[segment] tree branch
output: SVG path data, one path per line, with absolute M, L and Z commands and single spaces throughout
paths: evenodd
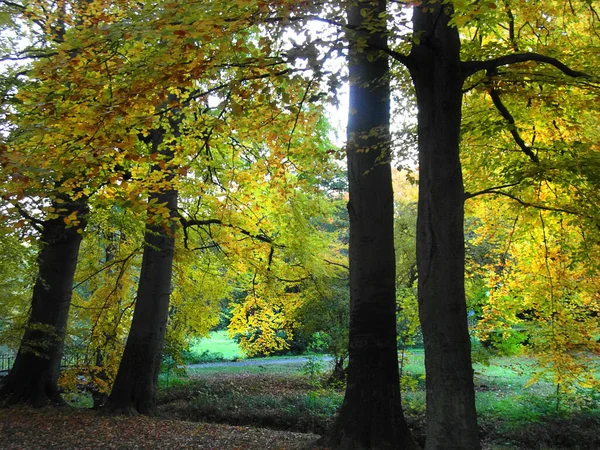
M 325 259 L 323 261 L 328 264 L 336 266 L 343 268 L 347 270 L 349 270 L 349 266 L 347 266 L 347 265 L 335 262 Z
M 534 163 L 539 164 L 539 158 L 525 142 L 520 135 L 516 127 L 516 123 L 514 118 L 503 103 L 497 90 L 490 86 L 488 90 L 495 106 L 503 117 L 509 124 L 509 130 L 515 141 L 521 149 Z
M 409 67 L 411 61 L 410 57 L 394 50 L 386 46 L 381 46 L 369 43 L 369 47 L 382 51 L 395 60 L 407 67 Z
M 15 56 L 7 56 L 0 58 L 0 61 L 21 61 L 29 59 L 35 59 L 48 58 L 53 57 L 58 55 L 58 52 L 38 53 L 26 53 L 26 50 L 22 52 Z
M 495 195 L 499 195 L 507 197 L 515 201 L 521 205 L 525 207 L 529 207 L 541 210 L 556 212 L 559 212 L 580 217 L 590 217 L 584 215 L 579 212 L 572 210 L 564 208 L 548 206 L 544 205 L 527 202 L 523 200 L 512 194 L 505 192 L 491 189 L 487 192 L 483 191 L 479 193 L 474 194 L 466 198 L 470 198 L 476 195 L 488 194 Z
M 277 247 L 283 247 L 283 246 L 275 244 L 271 238 L 263 234 L 254 234 L 247 230 L 235 225 L 226 223 L 219 219 L 214 219 L 198 220 L 194 219 L 190 220 L 184 218 L 180 216 L 180 220 L 183 227 L 186 228 L 193 226 L 205 226 L 214 224 L 232 228 L 249 237 L 265 243 L 267 243 Z
M 589 77 L 586 73 L 574 70 L 555 58 L 531 52 L 517 53 L 503 56 L 485 61 L 467 61 L 462 63 L 463 74 L 465 78 L 479 71 L 486 70 L 493 70 L 499 67 L 512 64 L 533 61 L 550 64 L 567 75 L 574 78 L 581 77 Z
M 0 4 L 2 4 L 6 6 L 18 9 L 22 11 L 26 10 L 25 9 L 25 6 L 21 4 L 16 3 L 11 1 L 5 0 L 0 0 Z
M 276 72 L 264 74 L 259 74 L 254 76 L 244 77 L 218 85 L 206 90 L 202 90 L 198 89 L 189 93 L 186 100 L 169 107 L 162 108 L 153 115 L 155 116 L 161 116 L 172 111 L 188 105 L 194 100 L 204 97 L 229 87 L 236 83 L 240 83 L 285 75 L 291 73 L 306 69 L 295 69 L 287 68 Z
M 314 78 L 311 78 L 308 82 L 302 98 L 298 107 L 298 110 L 296 114 L 293 126 L 288 140 L 287 147 L 287 151 L 288 155 L 290 154 L 293 137 L 296 130 L 301 113 L 306 100 L 311 88 Z
M 480 195 L 489 194 L 493 194 L 498 192 L 498 190 L 510 187 L 514 187 L 520 184 L 523 181 L 519 181 L 519 182 L 488 188 L 480 191 L 477 191 L 473 193 L 465 192 L 464 195 L 464 200 L 466 200 Z
M 75 290 L 86 282 L 88 281 L 102 272 L 109 269 L 114 266 L 118 264 L 122 264 L 122 267 L 132 258 L 139 253 L 140 248 L 136 248 L 128 255 L 124 258 L 119 260 L 113 260 L 99 269 L 95 271 L 90 275 L 86 277 L 81 281 L 74 285 L 72 289 Z M 78 306 L 76 307 L 87 308 L 82 306 Z M 86 309 L 95 309 L 89 307 Z
M 29 221 L 32 227 L 36 230 L 41 233 L 45 225 L 44 221 L 36 218 L 31 215 L 18 203 L 13 203 L 13 206 L 18 210 L 19 214 Z

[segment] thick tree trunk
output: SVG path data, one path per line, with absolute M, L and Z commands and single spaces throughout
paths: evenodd
M 399 388 L 399 376 L 396 340 L 395 258 L 393 224 L 393 198 L 390 161 L 389 113 L 390 99 L 387 57 L 372 50 L 360 50 L 352 43 L 349 56 L 350 94 L 347 153 L 350 199 L 348 205 L 350 225 L 350 305 L 349 362 L 346 393 L 337 421 L 324 440 L 325 444 L 334 448 L 347 449 L 411 449 L 416 448 L 404 419 Z M 349 24 L 360 27 L 365 24 L 360 9 L 368 9 L 376 18 L 385 8 L 385 1 L 368 1 L 348 9 Z M 362 35 L 367 37 L 371 43 L 380 47 L 386 43 L 383 34 L 360 32 L 351 37 L 354 42 Z
M 39 272 L 33 291 L 30 315 L 15 362 L 0 393 L 0 397 L 5 404 L 27 403 L 39 407 L 49 404 L 64 404 L 57 385 L 72 294 L 73 282 L 82 235 L 79 233 L 85 228 L 87 211 L 86 198 L 78 201 L 68 201 L 54 205 L 56 209 L 63 209 L 61 217 L 43 221 L 41 238 L 42 248 L 38 257 Z M 64 218 L 77 211 L 78 225 L 67 227 Z
M 145 244 L 134 315 L 124 352 L 107 406 L 111 412 L 130 415 L 138 413 L 150 415 L 155 414 L 156 388 L 165 339 L 170 297 L 173 259 L 174 255 L 178 192 L 172 189 L 150 194 L 149 205 L 165 205 L 170 215 L 168 222 L 155 223 L 149 207 L 149 220 L 146 226 Z M 150 138 L 155 153 L 164 139 L 164 131 L 160 129 L 151 131 Z M 173 152 L 167 148 L 160 151 L 167 163 L 173 158 Z M 167 183 L 172 179 L 172 173 L 166 176 Z
M 457 29 L 448 25 L 451 12 L 451 5 L 424 1 L 422 6 L 414 8 L 414 34 L 419 37 L 419 44 L 415 44 L 411 53 L 409 66 L 417 94 L 418 116 L 419 180 L 419 195 L 417 235 L 418 283 L 419 311 L 425 347 L 427 403 L 427 450 L 475 450 L 480 448 L 475 407 L 473 379 L 464 287 L 464 230 L 463 187 L 459 151 L 463 76 L 460 70 L 460 44 Z

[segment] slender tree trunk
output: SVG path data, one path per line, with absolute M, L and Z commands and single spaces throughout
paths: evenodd
M 101 408 L 105 405 L 108 400 L 108 396 L 105 392 L 101 392 L 98 388 L 98 384 L 94 383 L 92 386 L 93 409 L 97 410 Z M 97 348 L 95 358 L 95 366 L 99 368 L 99 370 L 94 376 L 94 380 L 101 380 L 107 383 L 108 379 L 105 369 L 104 371 L 104 360 L 101 348 Z
M 80 233 L 86 226 L 87 198 L 76 201 L 67 200 L 62 203 L 54 205 L 56 209 L 64 209 L 60 217 L 43 221 L 41 238 L 42 248 L 37 259 L 39 270 L 33 291 L 30 315 L 15 362 L 0 393 L 0 397 L 6 405 L 21 403 L 27 403 L 39 407 L 49 404 L 64 404 L 57 386 L 72 293 L 73 281 L 82 237 Z M 78 225 L 66 226 L 64 218 L 77 211 Z
M 390 99 L 387 58 L 378 51 L 357 49 L 356 40 L 362 36 L 378 47 L 386 45 L 382 30 L 373 34 L 363 31 L 352 35 L 349 57 L 350 93 L 350 111 L 348 123 L 347 155 L 350 199 L 348 205 L 350 229 L 350 303 L 349 362 L 346 393 L 338 418 L 332 429 L 324 439 L 325 444 L 334 448 L 347 449 L 411 449 L 416 448 L 404 419 L 401 403 L 396 338 L 395 260 L 393 222 L 393 198 L 390 161 L 389 113 Z M 348 17 L 350 26 L 363 27 L 366 20 L 360 13 L 365 9 L 376 18 L 385 8 L 385 1 L 365 1 L 349 8 Z
M 168 222 L 162 221 L 156 224 L 150 207 L 148 221 L 145 234 L 145 244 L 134 315 L 124 352 L 107 406 L 110 411 L 129 415 L 138 413 L 150 415 L 155 414 L 156 404 L 156 387 L 165 340 L 171 287 L 172 269 L 174 254 L 178 192 L 172 188 L 163 191 L 152 193 L 149 197 L 149 205 L 165 205 L 170 215 Z M 149 138 L 154 152 L 160 152 L 164 157 L 167 164 L 173 158 L 173 151 L 168 147 L 159 151 L 159 147 L 163 142 L 165 131 L 161 129 L 151 131 Z M 167 173 L 166 182 L 170 182 L 173 176 Z M 162 170 L 156 166 L 155 170 Z
M 427 450 L 475 450 L 480 448 L 475 407 L 473 378 L 464 286 L 464 230 L 463 186 L 459 153 L 459 141 L 463 79 L 460 68 L 460 43 L 457 28 L 448 24 L 451 14 L 451 4 L 427 1 L 414 9 L 414 34 L 420 38 L 410 54 L 410 68 L 417 95 L 418 115 L 419 193 L 417 234 L 418 286 L 419 311 L 425 347 L 427 403 Z
M 108 393 L 99 391 L 98 380 L 104 384 L 110 381 L 107 373 L 105 369 L 105 358 L 103 353 L 103 349 L 108 347 L 108 344 L 112 341 L 116 340 L 116 336 L 114 332 L 104 333 L 104 344 L 96 348 L 95 353 L 95 368 L 93 373 L 92 388 L 93 409 L 97 410 L 102 408 L 108 401 Z M 105 265 L 111 262 L 115 259 L 116 243 L 116 233 L 110 232 L 109 235 L 109 242 L 106 247 L 105 252 Z M 108 273 L 112 273 L 112 269 L 109 269 Z

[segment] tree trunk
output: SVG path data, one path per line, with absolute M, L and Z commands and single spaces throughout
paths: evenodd
M 342 383 L 346 381 L 347 372 L 344 366 L 345 358 L 340 356 L 334 356 L 334 366 L 332 372 L 327 380 L 327 384 L 330 385 Z
M 49 404 L 64 404 L 57 386 L 64 346 L 64 341 L 72 294 L 73 282 L 82 235 L 80 233 L 86 226 L 87 198 L 74 201 L 70 200 L 53 204 L 54 208 L 64 210 L 60 216 L 43 222 L 41 238 L 42 248 L 37 259 L 39 270 L 33 291 L 30 315 L 15 362 L 0 393 L 4 404 L 27 403 L 39 407 Z M 68 216 L 76 211 L 78 223 L 69 227 L 65 223 L 64 218 Z
M 350 229 L 349 253 L 350 281 L 349 361 L 346 394 L 339 415 L 332 429 L 324 439 L 325 444 L 334 448 L 347 449 L 411 449 L 416 448 L 404 419 L 399 388 L 399 376 L 396 340 L 395 258 L 393 224 L 393 195 L 391 182 L 389 120 L 390 99 L 387 58 L 375 50 L 361 50 L 354 44 L 362 35 L 372 44 L 380 47 L 386 44 L 383 32 L 372 34 L 364 30 L 351 35 L 349 58 L 350 92 L 350 111 L 348 123 L 347 155 L 350 199 L 348 205 Z M 385 1 L 368 1 L 349 8 L 348 17 L 350 26 L 363 27 L 367 19 L 361 17 L 361 9 L 366 9 L 377 18 L 379 13 L 385 11 Z
M 108 382 L 108 378 L 105 370 L 104 369 L 104 360 L 101 348 L 97 348 L 95 358 L 95 366 L 99 368 L 99 370 L 94 376 L 92 382 L 92 389 L 93 409 L 97 410 L 103 407 L 107 403 L 108 399 L 108 394 L 99 390 L 96 380 L 100 380 L 104 382 Z
M 149 205 L 165 205 L 169 212 L 170 217 L 166 224 L 164 220 L 156 223 L 150 209 L 145 235 L 145 244 L 134 315 L 124 352 L 107 406 L 111 412 L 130 415 L 138 413 L 150 415 L 155 413 L 156 406 L 155 395 L 165 338 L 171 288 L 172 268 L 174 254 L 178 192 L 172 188 L 149 195 Z M 164 156 L 167 163 L 173 158 L 173 151 L 168 148 L 158 151 L 163 141 L 165 132 L 161 129 L 151 131 L 149 138 L 153 152 L 158 152 Z M 168 173 L 165 179 L 168 184 L 173 177 L 172 173 Z M 156 166 L 153 170 L 162 170 Z
M 448 24 L 452 12 L 449 3 L 425 2 L 414 9 L 413 28 L 419 44 L 413 44 L 409 66 L 417 94 L 418 116 L 419 192 L 417 235 L 418 285 L 419 311 L 425 348 L 427 403 L 427 450 L 475 450 L 480 448 L 475 407 L 473 378 L 464 286 L 464 230 L 463 187 L 459 151 L 463 76 L 460 69 L 460 43 L 457 28 Z

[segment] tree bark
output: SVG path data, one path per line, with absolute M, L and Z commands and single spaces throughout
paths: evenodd
M 349 365 L 345 398 L 335 424 L 323 441 L 332 448 L 348 449 L 417 449 L 404 419 L 399 388 L 399 375 L 396 336 L 395 261 L 393 223 L 393 196 L 391 179 L 389 122 L 390 96 L 387 57 L 375 50 L 360 50 L 357 45 L 357 39 L 364 38 L 380 49 L 386 43 L 383 30 L 372 34 L 363 28 L 369 19 L 362 16 L 360 11 L 365 9 L 377 19 L 379 13 L 385 11 L 385 1 L 364 1 L 348 8 L 348 23 L 359 30 L 350 37 L 349 65 L 350 87 L 350 109 L 347 134 L 347 154 L 349 185 L 349 201 L 348 206 L 350 229 L 349 253 L 350 285 Z
M 82 236 L 81 231 L 86 227 L 87 199 L 83 198 L 76 201 L 65 199 L 61 204 L 54 202 L 53 207 L 63 210 L 59 217 L 46 220 L 42 223 L 41 243 L 42 247 L 37 259 L 38 267 L 38 274 L 33 290 L 31 311 L 15 362 L 0 393 L 0 397 L 5 405 L 24 403 L 39 407 L 51 404 L 64 405 L 58 389 L 58 381 L 64 346 L 64 341 L 72 294 L 73 283 Z M 64 218 L 77 211 L 78 225 L 67 226 Z
M 427 427 L 426 450 L 475 450 L 480 448 L 475 405 L 473 378 L 464 286 L 464 195 L 459 150 L 463 77 L 460 67 L 460 43 L 457 28 L 448 24 L 452 13 L 451 4 L 426 1 L 414 8 L 413 29 L 418 42 L 413 45 L 408 64 L 416 90 L 418 111 L 419 187 L 417 234 L 418 287 L 419 311 L 425 348 L 427 414 Z
M 149 207 L 149 216 L 145 234 L 145 244 L 134 315 L 123 355 L 107 405 L 110 412 L 131 415 L 138 413 L 152 416 L 156 409 L 156 387 L 165 340 L 171 288 L 172 269 L 174 254 L 178 192 L 172 188 L 149 194 L 149 205 L 165 205 L 171 217 L 166 221 L 155 222 Z M 165 131 L 161 128 L 151 131 L 149 138 L 153 152 L 158 152 L 164 157 L 167 164 L 173 157 L 173 151 L 168 146 L 159 151 L 159 147 L 163 142 Z M 172 179 L 174 174 L 168 172 L 165 178 L 167 185 Z M 158 166 L 153 170 L 161 170 Z M 171 125 L 177 124 L 173 120 Z

